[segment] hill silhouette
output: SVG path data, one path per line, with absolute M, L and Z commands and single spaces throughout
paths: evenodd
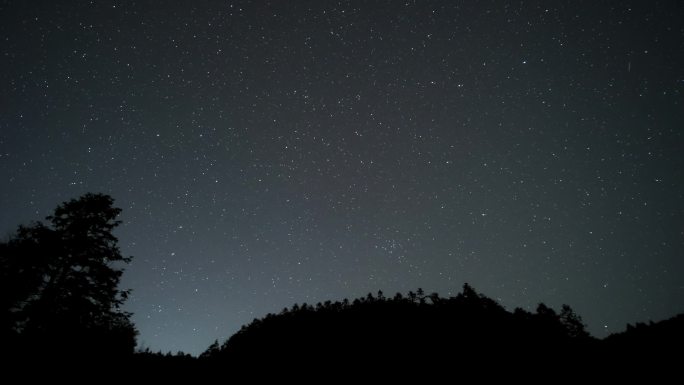
M 627 331 L 599 340 L 589 335 L 581 318 L 566 304 L 557 311 L 541 303 L 533 313 L 519 308 L 509 312 L 494 300 L 479 293 L 466 283 L 462 293 L 445 299 L 436 293 L 425 295 L 422 290 L 386 297 L 381 292 L 351 301 L 328 301 L 314 305 L 297 304 L 277 314 L 269 314 L 246 325 L 221 345 L 217 341 L 199 356 L 199 362 L 208 367 L 230 367 L 236 373 L 261 373 L 254 367 L 281 368 L 296 368 L 304 365 L 322 372 L 338 371 L 343 367 L 345 373 L 371 373 L 394 377 L 405 375 L 416 376 L 416 370 L 441 375 L 455 371 L 462 374 L 472 374 L 495 370 L 487 375 L 498 379 L 506 373 L 524 377 L 529 373 L 563 373 L 566 378 L 598 373 L 612 378 L 647 373 L 652 379 L 675 371 L 684 338 L 684 314 L 662 322 L 629 326 Z
M 580 349 L 584 350 L 597 343 L 586 331 L 581 319 L 565 304 L 559 313 L 541 303 L 534 314 L 519 308 L 510 313 L 494 300 L 478 293 L 467 283 L 456 297 L 444 298 L 435 293 L 426 296 L 420 289 L 405 296 L 400 294 L 387 298 L 380 292 L 357 300 L 295 305 L 277 314 L 269 314 L 245 326 L 223 344 L 214 343 L 199 358 L 207 361 L 231 363 L 239 367 L 257 362 L 270 365 L 291 365 L 304 362 L 324 368 L 353 365 L 394 365 L 413 358 L 423 365 L 448 361 L 466 365 L 482 360 L 490 362 L 519 362 L 529 359 L 544 359 L 551 352 L 557 357 L 571 357 Z M 528 358 L 520 358 L 523 352 Z

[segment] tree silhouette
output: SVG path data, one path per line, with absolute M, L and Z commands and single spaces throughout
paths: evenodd
M 561 322 L 565 328 L 568 335 L 573 338 L 589 338 L 589 333 L 585 329 L 586 326 L 583 322 L 581 316 L 577 315 L 569 305 L 565 304 L 561 307 L 561 312 L 559 316 Z
M 128 295 L 128 291 L 117 289 L 123 269 L 116 267 L 129 262 L 131 258 L 122 256 L 117 245 L 117 239 L 111 232 L 121 223 L 115 219 L 121 210 L 112 206 L 113 198 L 102 194 L 87 194 L 77 199 L 71 200 L 58 206 L 52 215 L 46 218 L 50 224 L 36 223 L 29 226 L 20 226 L 16 233 L 8 242 L 0 244 L 0 302 L 3 320 L 2 333 L 10 341 L 17 345 L 17 349 L 40 351 L 46 354 L 65 352 L 70 354 L 111 355 L 132 353 L 137 333 L 129 318 L 130 314 L 119 309 Z
M 208 358 L 216 356 L 220 351 L 220 346 L 217 339 L 207 348 L 207 350 L 200 355 L 199 358 Z

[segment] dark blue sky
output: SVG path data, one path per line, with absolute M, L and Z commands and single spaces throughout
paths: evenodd
M 111 194 L 123 211 L 119 237 L 123 253 L 134 256 L 122 283 L 135 291 L 125 308 L 133 312 L 144 348 L 200 353 L 215 339 L 225 339 L 250 320 L 293 304 L 355 297 L 379 290 L 390 293 L 421 288 L 449 296 L 467 282 L 508 308 L 571 304 L 598 337 L 622 330 L 627 322 L 665 319 L 684 310 L 684 96 L 684 6 L 681 2 L 327 1 L 44 1 L 1 1 L 0 6 L 0 231 L 8 235 L 18 224 L 44 218 L 58 203 L 90 191 Z

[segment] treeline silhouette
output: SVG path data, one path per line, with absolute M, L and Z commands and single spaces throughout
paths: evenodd
M 578 375 L 589 373 L 611 373 L 614 377 L 621 373 L 639 373 L 658 367 L 661 374 L 674 371 L 679 367 L 674 362 L 682 356 L 681 350 L 684 345 L 684 314 L 656 323 L 628 325 L 626 331 L 601 340 L 590 336 L 582 319 L 566 304 L 558 312 L 541 302 L 533 313 L 520 308 L 508 311 L 494 300 L 478 292 L 468 284 L 464 284 L 462 292 L 455 296 L 444 298 L 435 293 L 427 295 L 422 290 L 386 297 L 383 292 L 352 300 L 327 301 L 313 305 L 296 304 L 276 314 L 269 314 L 246 325 L 222 344 L 215 341 L 198 357 L 201 363 L 210 367 L 250 368 L 256 364 L 271 367 L 297 367 L 305 363 L 325 372 L 343 367 L 353 371 L 385 372 L 391 369 L 396 376 L 396 367 L 406 365 L 442 374 L 456 367 L 460 373 L 471 373 L 485 367 L 513 370 L 546 371 Z
M 314 305 L 297 304 L 277 314 L 269 314 L 245 326 L 221 345 L 215 342 L 199 358 L 204 359 L 238 363 L 299 361 L 334 364 L 358 362 L 400 362 L 408 357 L 416 355 L 431 363 L 445 359 L 464 361 L 483 356 L 497 360 L 514 359 L 517 350 L 523 347 L 532 352 L 558 351 L 562 354 L 597 342 L 586 331 L 581 317 L 565 304 L 559 313 L 541 303 L 534 314 L 519 308 L 510 313 L 495 301 L 477 292 L 466 283 L 461 294 L 446 299 L 435 293 L 425 295 L 422 290 L 387 297 L 381 292 L 351 301 L 328 301 Z
M 441 372 L 456 367 L 463 373 L 485 363 L 491 367 L 533 371 L 541 367 L 553 370 L 622 370 L 625 365 L 635 368 L 662 366 L 680 358 L 684 340 L 684 314 L 656 323 L 628 325 L 627 330 L 599 340 L 589 335 L 581 318 L 566 304 L 557 311 L 541 303 L 533 313 L 520 308 L 508 311 L 497 302 L 465 284 L 461 293 L 445 298 L 436 293 L 425 294 L 422 290 L 389 296 L 380 291 L 357 299 L 295 305 L 251 322 L 220 345 L 217 341 L 197 358 L 186 354 L 154 353 L 148 350 L 134 352 L 137 333 L 128 313 L 120 310 L 129 293 L 118 288 L 124 265 L 131 258 L 122 256 L 112 231 L 120 223 L 115 219 L 121 210 L 113 206 L 113 198 L 100 194 L 86 194 L 80 198 L 60 204 L 45 224 L 39 222 L 19 228 L 7 241 L 0 244 L 0 334 L 5 360 L 25 362 L 66 361 L 74 362 L 119 360 L 129 362 L 129 368 L 169 371 L 230 368 L 232 373 L 254 373 L 254 367 L 306 367 L 333 372 L 383 371 L 391 367 L 395 374 L 404 370 Z

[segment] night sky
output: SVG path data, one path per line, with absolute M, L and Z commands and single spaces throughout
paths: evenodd
M 592 334 L 601 338 L 634 322 L 668 318 L 684 310 L 684 2 L 678 1 L 477 1 L 4 1 L 0 7 L 0 232 L 5 239 L 19 224 L 45 218 L 59 203 L 91 191 L 111 194 L 123 211 L 117 234 L 123 254 L 134 256 L 121 285 L 134 291 L 126 306 L 140 331 L 139 345 L 155 350 L 201 353 L 215 339 L 223 340 L 253 319 L 296 303 L 353 298 L 381 290 L 388 294 L 418 289 L 453 296 L 466 282 L 509 308 L 534 309 L 539 301 L 555 307 L 567 302 L 584 318 Z

